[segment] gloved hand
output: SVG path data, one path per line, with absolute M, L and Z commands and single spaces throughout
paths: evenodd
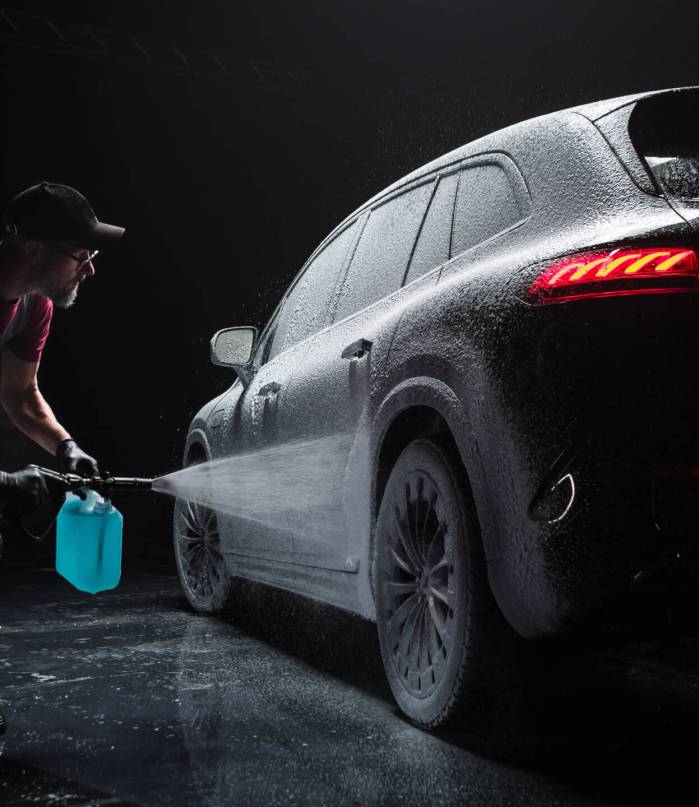
M 74 440 L 70 439 L 66 439 L 59 444 L 55 455 L 58 461 L 60 471 L 63 473 L 74 473 L 85 476 L 99 476 L 99 471 L 97 461 L 93 458 L 81 450 Z
M 42 474 L 34 465 L 13 473 L 0 472 L 0 507 L 3 511 L 18 515 L 40 509 L 50 496 L 49 490 Z

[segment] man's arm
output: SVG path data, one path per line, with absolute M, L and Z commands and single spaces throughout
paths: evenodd
M 14 425 L 53 456 L 59 444 L 70 438 L 70 434 L 60 425 L 50 407 L 41 394 L 38 386 L 37 375 L 39 362 L 30 362 L 20 359 L 7 347 L 2 347 L 0 354 L 0 401 Z

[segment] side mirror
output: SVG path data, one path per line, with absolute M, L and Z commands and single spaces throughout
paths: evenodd
M 210 357 L 213 364 L 234 369 L 246 389 L 251 378 L 250 364 L 257 335 L 257 329 L 253 327 L 234 327 L 220 330 L 213 335 L 210 345 Z

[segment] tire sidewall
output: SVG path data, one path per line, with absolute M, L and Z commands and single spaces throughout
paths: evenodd
M 415 722 L 424 727 L 439 723 L 449 708 L 468 649 L 467 644 L 468 617 L 471 593 L 467 537 L 478 538 L 472 534 L 478 528 L 469 509 L 470 499 L 464 475 L 458 475 L 453 458 L 442 444 L 430 439 L 424 438 L 413 441 L 402 452 L 389 476 L 379 511 L 376 525 L 373 576 L 376 599 L 377 624 L 382 657 L 389 684 L 400 709 Z M 388 647 L 386 623 L 386 603 L 381 581 L 382 554 L 385 550 L 388 527 L 399 498 L 411 473 L 418 470 L 430 477 L 439 493 L 437 512 L 448 524 L 445 542 L 451 542 L 454 564 L 453 582 L 455 590 L 453 644 L 441 679 L 434 692 L 424 698 L 417 698 L 409 692 L 403 684 Z
M 197 594 L 191 587 L 183 565 L 180 543 L 178 539 L 178 533 L 182 528 L 181 522 L 183 510 L 187 505 L 187 501 L 176 498 L 173 517 L 173 543 L 177 572 L 183 590 L 191 606 L 198 612 L 204 614 L 217 614 L 223 610 L 229 598 L 232 588 L 232 580 L 224 564 L 222 571 L 223 577 L 218 586 L 210 597 L 204 598 Z M 217 518 L 216 513 L 213 518 Z

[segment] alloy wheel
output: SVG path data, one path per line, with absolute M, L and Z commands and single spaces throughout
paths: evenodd
M 177 535 L 178 551 L 182 572 L 188 586 L 197 598 L 207 600 L 214 596 L 226 581 L 226 574 L 215 511 L 200 504 L 185 501 L 181 513 Z
M 454 561 L 448 523 L 440 505 L 439 491 L 430 476 L 422 471 L 414 471 L 406 477 L 403 491 L 395 503 L 384 549 L 385 553 L 380 583 L 383 587 L 388 647 L 397 678 L 410 695 L 416 698 L 427 698 L 440 683 L 455 642 L 454 621 L 456 602 L 454 587 Z

